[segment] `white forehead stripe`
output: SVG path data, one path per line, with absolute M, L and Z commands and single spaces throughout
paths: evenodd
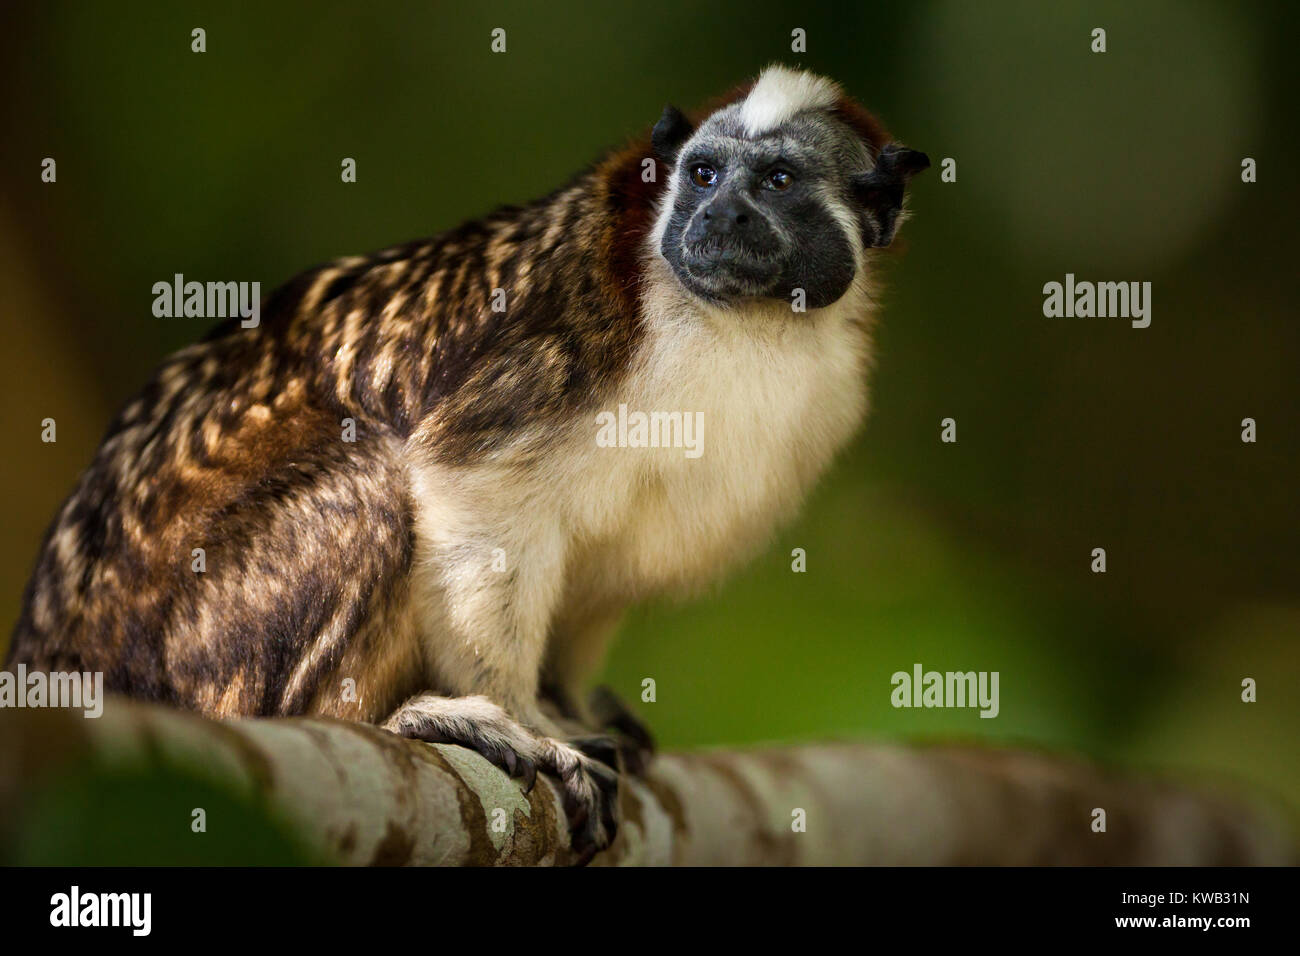
M 776 128 L 801 111 L 811 109 L 826 109 L 833 106 L 841 94 L 840 88 L 833 81 L 808 72 L 794 70 L 774 64 L 764 70 L 741 106 L 740 117 L 749 135 L 758 135 Z

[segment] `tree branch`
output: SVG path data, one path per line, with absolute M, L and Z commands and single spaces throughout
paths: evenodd
M 1299 858 L 1292 822 L 1282 813 L 1210 791 L 1114 773 L 1080 762 L 1038 754 L 963 747 L 847 744 L 658 756 L 645 780 L 625 780 L 620 837 L 595 863 L 705 865 L 760 864 L 1291 864 Z M 84 719 L 78 711 L 0 710 L 0 841 L 22 823 L 28 795 L 42 778 L 92 764 L 117 768 L 184 768 L 214 779 L 265 806 L 325 858 L 349 864 L 560 865 L 572 862 L 559 795 L 542 774 L 530 794 L 478 755 L 459 747 L 402 740 L 374 727 L 322 719 L 214 721 L 165 708 L 110 698 L 101 719 Z M 1106 810 L 1107 832 L 1092 832 L 1093 808 Z M 806 832 L 795 832 L 796 809 L 805 812 Z

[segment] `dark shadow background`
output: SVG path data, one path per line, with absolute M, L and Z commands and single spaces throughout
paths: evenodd
M 165 354 L 204 335 L 208 320 L 153 318 L 151 284 L 171 278 L 261 280 L 264 292 L 317 262 L 440 231 L 501 203 L 533 199 L 656 118 L 666 100 L 690 108 L 777 60 L 831 74 L 937 166 L 916 182 L 903 253 L 889 261 L 870 422 L 791 528 L 759 560 L 699 602 L 636 611 L 610 660 L 607 678 L 633 700 L 646 676 L 657 681 L 657 702 L 637 704 L 668 748 L 835 736 L 958 737 L 1025 742 L 1129 765 L 1231 775 L 1299 804 L 1300 568 L 1297 235 L 1297 5 L 1253 3 L 877 3 L 827 6 L 663 0 L 655 4 L 46 4 L 5 12 L 0 44 L 5 140 L 0 208 L 0 426 L 8 440 L 1 492 L 0 615 L 5 643 L 42 533 L 114 413 Z M 999 670 L 1002 714 L 988 721 L 969 710 L 893 710 L 889 676 L 918 662 L 937 670 Z M 1152 281 L 1152 327 L 1141 331 L 1118 319 L 1045 319 L 1041 288 L 1069 271 L 1081 279 Z M 939 443 L 940 419 L 957 419 L 958 443 Z M 58 444 L 40 443 L 42 418 L 58 420 Z M 341 158 L 356 158 L 359 182 L 340 183 Z M 1108 573 L 1090 573 L 1091 548 L 1107 549 Z M 1242 678 L 1259 681 L 1259 703 L 1240 702 Z M 1107 29 L 1108 53 L 1089 52 L 1092 28 Z M 507 29 L 508 53 L 489 52 L 489 32 Z M 40 183 L 43 157 L 58 160 L 58 183 Z M 955 157 L 958 182 L 940 182 L 937 163 Z M 808 53 L 790 53 L 792 28 L 807 30 Z M 1242 418 L 1257 419 L 1258 443 L 1240 442 Z M 189 52 L 193 27 L 207 29 L 207 53 Z M 1258 183 L 1240 182 L 1245 156 L 1258 160 Z M 807 573 L 790 572 L 794 547 L 807 549 Z

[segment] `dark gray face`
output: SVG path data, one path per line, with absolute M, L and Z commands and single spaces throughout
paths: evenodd
M 863 247 L 888 243 L 882 218 L 862 200 L 862 185 L 874 168 L 868 147 L 853 130 L 821 110 L 798 114 L 770 131 L 751 135 L 741 122 L 738 106 L 715 113 L 695 131 L 676 110 L 668 109 L 655 130 L 655 146 L 663 159 L 669 153 L 675 165 L 676 185 L 659 249 L 685 287 L 703 299 L 724 305 L 758 297 L 790 301 L 795 289 L 803 289 L 807 308 L 827 307 L 846 293 L 856 274 Z

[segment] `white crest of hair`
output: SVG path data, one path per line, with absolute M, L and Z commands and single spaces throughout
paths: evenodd
M 799 112 L 815 109 L 827 109 L 833 106 L 842 93 L 840 87 L 830 79 L 805 71 L 792 69 L 775 63 L 765 69 L 742 104 L 740 114 L 741 120 L 750 135 L 758 135 L 776 128 Z

